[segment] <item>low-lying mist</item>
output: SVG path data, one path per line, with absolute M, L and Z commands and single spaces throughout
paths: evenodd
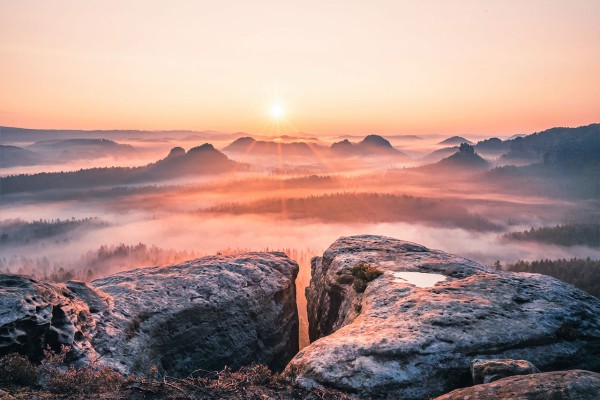
M 539 164 L 531 167 L 492 169 L 500 154 L 483 162 L 468 145 L 456 160 L 417 168 L 435 151 L 445 148 L 439 137 L 392 137 L 394 147 L 380 138 L 371 139 L 385 147 L 383 155 L 358 145 L 360 137 L 340 145 L 351 150 L 347 156 L 340 150 L 329 150 L 329 144 L 342 138 L 320 139 L 317 152 L 284 157 L 279 144 L 296 139 L 279 138 L 276 145 L 265 145 L 263 153 L 224 151 L 234 136 L 180 132 L 154 138 L 137 133 L 126 140 L 112 135 L 110 146 L 124 146 L 130 157 L 93 157 L 68 161 L 0 169 L 0 176 L 57 171 L 72 171 L 92 167 L 140 167 L 4 178 L 5 188 L 1 193 L 0 271 L 17 272 L 55 280 L 76 279 L 89 280 L 127 269 L 170 264 L 205 255 L 268 250 L 284 251 L 301 265 L 297 282 L 301 321 L 306 326 L 304 290 L 310 279 L 310 258 L 319 255 L 340 236 L 371 234 L 391 236 L 463 256 L 488 265 L 514 263 L 519 260 L 600 257 L 600 250 L 592 239 L 580 240 L 575 232 L 568 241 L 537 240 L 548 235 L 546 228 L 567 224 L 574 233 L 580 224 L 600 219 L 599 203 L 589 184 L 595 174 L 593 169 L 580 173 Z M 202 145 L 209 136 L 220 137 L 210 146 Z M 528 230 L 542 228 L 537 234 L 509 234 Z M 459 150 L 446 148 L 444 154 Z

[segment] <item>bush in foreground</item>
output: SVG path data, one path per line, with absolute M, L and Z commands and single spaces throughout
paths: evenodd
M 37 383 L 38 375 L 37 370 L 34 365 L 31 364 L 27 358 L 17 353 L 12 353 L 0 358 L 0 384 L 29 385 Z

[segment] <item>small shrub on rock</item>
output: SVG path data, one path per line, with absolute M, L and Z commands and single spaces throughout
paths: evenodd
M 354 290 L 358 293 L 363 293 L 366 289 L 368 283 L 384 273 L 383 272 L 369 264 L 363 263 L 358 263 L 353 267 L 351 271 L 354 278 L 353 286 Z

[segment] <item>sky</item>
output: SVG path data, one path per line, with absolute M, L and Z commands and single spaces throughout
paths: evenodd
M 339 134 L 450 134 L 495 135 L 533 132 L 556 126 L 576 126 L 600 122 L 600 0 L 511 0 L 297 1 L 231 0 L 207 1 L 63 1 L 0 0 L 0 125 L 34 128 L 73 129 L 117 129 L 245 131 L 258 134 L 304 132 L 316 135 Z

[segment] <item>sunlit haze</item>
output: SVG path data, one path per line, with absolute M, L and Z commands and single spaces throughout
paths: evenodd
M 572 398 L 583 398 L 600 386 L 600 117 L 600 0 L 304 0 L 50 1 L 0 0 L 0 392 L 19 398 L 275 399 L 444 399 L 554 396 L 568 391 Z
M 537 131 L 554 126 L 579 126 L 597 121 L 600 116 L 600 59 L 598 55 L 600 4 L 598 0 L 458 1 L 305 1 L 301 2 L 245 1 L 154 1 L 50 2 L 1 0 L 0 5 L 0 115 L 1 125 L 35 128 L 114 129 L 168 129 L 213 130 L 231 132 L 272 133 L 272 118 L 287 118 L 285 132 L 308 132 L 313 135 L 378 133 L 383 134 L 469 133 L 495 135 Z
M 273 104 L 271 108 L 271 114 L 273 117 L 274 118 L 278 119 L 283 117 L 284 115 L 284 111 L 283 107 L 279 104 Z

